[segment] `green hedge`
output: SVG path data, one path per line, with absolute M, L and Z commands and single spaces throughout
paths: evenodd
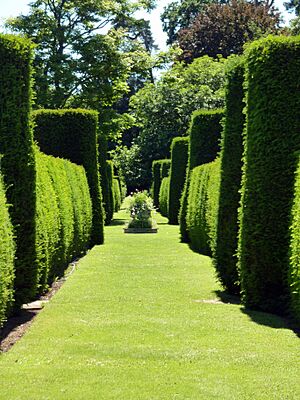
M 300 321 L 300 155 L 299 157 L 298 166 L 296 176 L 294 199 L 292 210 L 292 214 L 290 232 L 290 251 L 289 282 L 290 289 L 291 295 L 291 302 L 293 315 Z
M 154 206 L 158 208 L 159 206 L 159 194 L 161 182 L 161 161 L 159 160 L 154 160 L 152 164 L 152 176 L 153 180 L 152 187 L 152 194 L 153 198 Z
M 247 120 L 246 125 L 240 225 L 238 257 L 243 299 L 246 306 L 272 312 L 285 312 L 288 304 L 290 295 L 288 285 L 289 243 L 289 230 L 291 205 L 293 196 L 295 167 L 294 152 L 300 149 L 300 98 L 299 94 L 300 80 L 300 37 L 269 37 L 255 42 L 248 47 L 246 53 L 246 83 L 247 87 L 246 104 Z
M 110 202 L 110 207 L 112 214 L 111 213 L 110 218 L 112 221 L 114 211 L 115 209 L 115 203 L 113 185 L 114 169 L 114 165 L 112 160 L 107 160 L 106 165 L 108 182 L 109 186 L 109 196 L 111 203 Z
M 90 190 L 93 207 L 93 227 L 91 240 L 91 244 L 101 244 L 104 240 L 104 232 L 103 228 L 104 220 L 104 211 L 103 207 L 99 173 L 97 137 L 98 115 L 95 111 L 76 109 L 68 109 L 64 110 L 39 110 L 34 113 L 34 117 L 35 127 L 34 134 L 42 152 L 51 155 L 64 158 L 69 160 L 76 164 L 81 165 L 85 168 Z
M 189 151 L 188 164 L 185 182 L 181 200 L 179 219 L 181 240 L 188 243 L 189 239 L 186 222 L 187 208 L 187 202 L 189 190 L 190 171 L 197 166 L 203 164 L 213 161 L 216 157 L 219 151 L 219 143 L 221 136 L 222 127 L 221 122 L 224 114 L 223 110 L 218 109 L 216 110 L 198 110 L 193 113 L 189 131 Z
M 30 121 L 29 114 L 31 110 L 32 98 L 31 80 L 32 70 L 33 46 L 28 40 L 10 35 L 0 35 L 0 108 L 1 112 L 0 125 L 0 151 L 3 156 L 1 160 L 1 168 L 3 175 L 8 203 L 12 205 L 9 210 L 14 230 L 14 234 L 16 238 L 15 285 L 16 292 L 15 297 L 15 303 L 17 307 L 23 303 L 29 301 L 35 296 L 37 289 L 37 272 L 35 248 L 35 223 L 36 201 L 35 193 L 36 177 L 32 127 Z
M 188 156 L 188 149 L 189 137 L 178 137 L 173 139 L 171 146 L 171 158 L 170 181 L 169 204 L 169 216 L 168 214 L 170 224 L 178 224 L 178 217 L 180 206 L 180 200 L 182 192 L 184 185 L 187 166 Z
M 168 217 L 168 211 L 169 207 L 168 202 L 169 197 L 170 181 L 170 177 L 164 177 L 162 180 L 160 188 L 159 199 L 159 207 L 160 211 L 163 216 Z
M 0 174 L 0 248 L 0 328 L 1 328 L 9 312 L 13 302 L 13 292 L 14 270 L 14 265 L 15 245 L 13 237 L 13 228 L 10 219 L 2 177 Z
M 165 160 L 160 160 L 161 169 L 160 170 L 161 182 L 163 178 L 168 177 L 170 173 L 171 161 L 170 159 L 163 159 Z
M 120 210 L 121 205 L 122 201 L 121 194 L 121 190 L 120 183 L 118 177 L 114 177 L 113 180 L 113 189 L 114 207 L 114 211 L 117 212 Z
M 103 202 L 105 213 L 105 223 L 107 226 L 111 222 L 113 215 L 111 193 L 112 195 L 110 184 L 108 179 L 107 170 L 107 137 L 102 133 L 98 133 L 98 158 L 100 178 L 101 187 Z
M 240 199 L 240 191 L 242 171 L 242 155 L 243 151 L 242 136 L 245 120 L 243 110 L 245 106 L 243 85 L 244 79 L 244 63 L 243 58 L 237 57 L 228 62 L 226 71 L 227 81 L 225 91 L 225 106 L 224 129 L 222 134 L 221 147 L 221 170 L 220 193 L 217 230 L 216 246 L 214 256 L 214 263 L 218 277 L 223 287 L 230 293 L 236 294 L 239 293 L 239 280 L 237 268 L 237 260 L 238 214 L 238 210 Z
M 63 275 L 64 270 L 71 259 L 85 252 L 90 242 L 91 231 L 92 227 L 92 205 L 88 185 L 84 168 L 76 165 L 68 161 L 43 154 L 37 148 L 36 153 L 37 179 L 37 185 L 36 189 L 37 199 L 36 232 L 36 245 L 38 272 L 38 289 L 39 293 L 44 292 L 55 277 Z
M 190 238 L 191 246 L 196 251 L 206 255 L 210 255 L 214 252 L 216 240 L 217 215 L 218 211 L 219 197 L 220 173 L 220 160 L 216 159 L 215 161 L 196 167 L 191 171 L 186 220 Z

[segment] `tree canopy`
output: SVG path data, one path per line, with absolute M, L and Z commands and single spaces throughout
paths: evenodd
M 179 46 L 183 51 L 181 59 L 190 62 L 195 58 L 207 55 L 215 58 L 220 53 L 224 58 L 234 54 L 241 54 L 245 43 L 267 34 L 277 33 L 280 29 L 280 15 L 270 4 L 272 3 L 261 2 L 249 3 L 245 1 L 235 0 L 231 0 L 229 4 L 211 4 L 204 7 L 188 28 L 181 30 L 178 35 L 179 39 Z
M 156 83 L 148 83 L 132 97 L 130 102 L 132 113 L 140 129 L 139 135 L 134 140 L 135 147 L 129 151 L 126 147 L 116 150 L 115 163 L 121 166 L 124 171 L 134 171 L 127 165 L 133 165 L 132 156 L 135 161 L 134 176 L 131 172 L 127 177 L 130 186 L 147 187 L 150 181 L 152 160 L 165 158 L 169 156 L 169 149 L 173 137 L 186 135 L 192 111 L 201 108 L 215 108 L 223 106 L 224 90 L 224 59 L 214 60 L 208 56 L 204 56 L 195 60 L 188 66 L 181 62 L 175 63 L 171 69 L 164 73 Z
M 126 82 L 133 68 L 133 54 L 138 53 L 147 56 L 147 48 L 151 47 L 151 37 L 146 21 L 133 19 L 133 13 L 141 7 L 151 9 L 155 2 L 151 0 L 145 0 L 134 2 L 127 0 L 35 0 L 30 5 L 29 15 L 21 15 L 7 21 L 6 26 L 15 32 L 23 34 L 31 38 L 36 45 L 36 58 L 34 62 L 36 73 L 35 78 L 36 102 L 37 106 L 49 108 L 59 108 L 75 104 L 79 101 L 87 103 L 91 101 L 90 105 L 97 109 L 101 109 L 112 104 L 129 89 Z

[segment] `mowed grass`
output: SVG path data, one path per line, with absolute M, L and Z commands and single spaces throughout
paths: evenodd
M 285 327 L 283 320 L 275 316 L 261 313 L 246 314 L 237 304 L 217 304 L 201 301 L 214 299 L 219 288 L 215 280 L 210 258 L 192 252 L 187 245 L 178 243 L 178 227 L 167 225 L 165 219 L 159 217 L 159 234 L 124 235 L 121 224 L 126 216 L 121 211 L 112 226 L 106 228 L 106 242 L 104 246 L 95 247 L 80 262 L 79 267 L 39 315 L 28 332 L 8 353 L 0 355 L 0 399 L 26 400 L 63 399 L 119 399 L 129 400 L 182 399 L 300 399 L 300 340 L 293 331 Z

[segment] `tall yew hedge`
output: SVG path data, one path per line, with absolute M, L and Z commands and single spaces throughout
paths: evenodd
M 233 59 L 227 63 L 226 76 L 227 79 L 225 89 L 225 107 L 224 128 L 222 133 L 221 148 L 221 165 L 220 192 L 218 216 L 216 244 L 214 255 L 214 263 L 219 280 L 225 289 L 229 292 L 235 294 L 239 293 L 239 280 L 237 268 L 238 216 L 238 211 L 240 199 L 240 191 L 242 171 L 242 158 L 243 148 L 242 137 L 245 120 L 245 116 L 243 110 L 245 106 L 244 101 L 244 91 L 243 87 L 244 79 L 244 62 L 243 58 L 239 57 Z
M 160 174 L 161 167 L 160 160 L 154 160 L 152 164 L 152 191 L 154 206 L 158 208 L 159 204 L 159 195 L 161 180 L 161 172 Z
M 6 198 L 2 176 L 0 173 L 0 245 L 0 330 L 9 312 L 13 302 L 13 292 L 14 270 L 14 264 L 15 246 L 13 238 L 13 228 L 10 219 Z
M 164 177 L 161 182 L 159 197 L 159 208 L 161 213 L 164 217 L 168 217 L 169 207 L 168 201 L 169 199 L 170 181 L 170 177 Z
M 292 214 L 290 230 L 290 257 L 289 278 L 288 280 L 290 288 L 291 294 L 291 303 L 293 315 L 300 321 L 300 153 L 298 159 L 298 164 L 296 174 L 295 188 L 294 195 L 294 200 L 292 210 Z
M 224 115 L 223 110 L 218 109 L 216 110 L 198 110 L 193 113 L 189 131 L 189 151 L 188 164 L 184 188 L 182 193 L 179 217 L 181 241 L 188 242 L 189 240 L 188 232 L 186 222 L 187 206 L 187 202 L 189 190 L 190 171 L 197 166 L 203 164 L 213 161 L 216 157 L 219 151 L 219 143 L 221 136 L 221 132 L 222 128 L 221 121 Z
M 36 185 L 36 174 L 32 127 L 30 121 L 32 98 L 31 80 L 32 70 L 33 46 L 28 40 L 11 35 L 0 35 L 0 154 L 2 154 L 1 165 L 5 186 L 7 190 L 7 199 L 10 206 L 9 210 L 16 240 L 15 281 L 16 296 L 15 300 L 17 306 L 32 299 L 37 291 L 37 284 L 38 274 L 36 262 L 35 237 L 36 227 L 35 223 L 36 201 L 35 189 Z
M 107 139 L 103 132 L 99 132 L 98 137 L 98 158 L 100 178 L 101 187 L 103 202 L 105 213 L 105 224 L 108 225 L 111 221 L 113 217 L 112 203 L 111 192 L 111 188 L 110 183 L 108 178 L 107 163 Z
M 102 244 L 104 240 L 104 211 L 102 201 L 102 197 L 99 174 L 97 133 L 98 119 L 98 115 L 95 111 L 79 109 L 67 109 L 65 110 L 39 110 L 34 113 L 34 118 L 35 126 L 34 135 L 40 147 L 41 151 L 47 154 L 67 159 L 76 164 L 81 165 L 85 168 L 90 190 L 93 208 L 93 227 L 91 240 L 91 244 Z
M 171 146 L 171 160 L 170 179 L 169 202 L 169 211 L 168 216 L 170 224 L 178 224 L 178 215 L 180 207 L 180 200 L 182 192 L 184 185 L 187 166 L 188 156 L 188 149 L 189 137 L 178 137 L 173 139 Z
M 247 114 L 246 123 L 244 160 L 238 257 L 243 299 L 246 306 L 274 312 L 285 312 L 290 297 L 288 281 L 289 249 L 289 228 L 295 176 L 295 151 L 300 150 L 300 98 L 299 94 L 300 82 L 300 37 L 269 37 L 252 43 L 246 50 L 246 110 Z
M 219 198 L 220 168 L 220 160 L 216 158 L 213 162 L 200 165 L 192 170 L 190 176 L 190 182 L 188 199 L 187 204 L 187 215 L 186 219 L 187 227 L 192 248 L 199 253 L 207 255 L 212 255 L 214 252 L 216 240 L 217 214 L 218 212 Z
M 37 184 L 36 244 L 38 272 L 38 289 L 39 293 L 43 293 L 50 283 L 52 283 L 55 277 L 63 275 L 65 269 L 71 259 L 82 254 L 87 250 L 90 240 L 92 225 L 92 206 L 88 184 L 84 168 L 74 164 L 69 161 L 53 157 L 42 153 L 36 148 Z

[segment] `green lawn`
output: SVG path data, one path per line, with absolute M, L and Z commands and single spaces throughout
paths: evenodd
M 178 243 L 178 227 L 167 225 L 165 219 L 159 217 L 159 233 L 142 235 L 123 234 L 121 223 L 126 216 L 121 211 L 112 226 L 106 228 L 106 245 L 93 248 L 81 261 L 78 268 L 37 318 L 28 332 L 8 353 L 0 355 L 0 399 L 27 400 L 62 399 L 67 400 L 114 399 L 118 400 L 225 399 L 300 399 L 300 340 L 292 330 L 287 329 L 281 319 L 271 315 L 260 313 L 248 314 L 237 304 L 214 304 L 202 301 L 216 298 L 215 291 L 220 289 L 215 281 L 210 259 L 192 252 L 187 245 Z

